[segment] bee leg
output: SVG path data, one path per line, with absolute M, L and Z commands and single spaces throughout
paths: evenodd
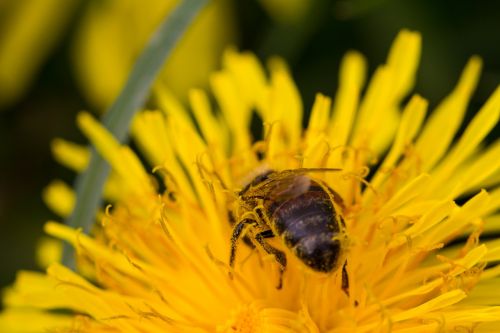
M 229 209 L 228 212 L 228 219 L 231 226 L 234 226 L 235 222 L 236 224 L 236 219 L 233 213 Z
M 255 225 L 256 222 L 250 219 L 245 219 L 239 222 L 234 226 L 231 238 L 231 247 L 230 251 L 229 264 L 231 268 L 234 268 L 234 263 L 236 255 L 236 253 L 237 243 L 243 232 L 247 227 Z M 232 279 L 232 276 L 231 271 L 229 274 Z
M 347 296 L 349 296 L 349 284 L 348 275 L 346 267 L 347 266 L 347 262 L 345 262 L 342 269 L 342 289 Z
M 281 289 L 283 284 L 283 275 L 286 268 L 287 262 L 285 253 L 268 244 L 265 240 L 265 238 L 270 238 L 268 230 L 260 233 L 255 236 L 255 239 L 258 243 L 268 254 L 273 254 L 280 267 L 280 272 L 279 281 L 276 289 Z
M 259 233 L 262 237 L 267 239 L 270 238 L 274 238 L 275 236 L 271 229 L 267 230 L 266 230 Z

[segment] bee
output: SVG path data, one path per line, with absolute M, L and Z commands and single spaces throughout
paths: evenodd
M 336 271 L 344 262 L 345 224 L 341 213 L 344 208 L 342 197 L 323 182 L 309 177 L 307 173 L 322 171 L 339 171 L 339 169 L 312 169 L 302 168 L 298 169 L 278 171 L 269 170 L 257 176 L 238 193 L 238 205 L 235 214 L 238 218 L 233 226 L 229 259 L 230 268 L 234 268 L 237 246 L 240 239 L 243 235 L 266 252 L 274 257 L 279 266 L 279 282 L 277 288 L 281 290 L 283 277 L 287 264 L 285 252 L 269 244 L 267 239 L 276 237 L 280 237 L 284 245 L 303 263 L 312 270 L 317 272 L 328 273 Z M 346 273 L 344 264 L 342 288 L 346 287 Z

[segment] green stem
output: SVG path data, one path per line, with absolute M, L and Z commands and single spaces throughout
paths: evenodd
M 161 24 L 136 62 L 123 89 L 120 94 L 101 120 L 103 124 L 121 143 L 126 140 L 131 120 L 135 113 L 145 102 L 148 96 L 152 85 L 168 57 L 193 20 L 203 7 L 207 4 L 208 0 L 184 0 L 175 9 Z M 73 213 L 66 222 L 70 227 L 81 228 L 85 232 L 89 232 L 95 220 L 95 214 L 102 200 L 102 191 L 110 169 L 109 165 L 92 148 L 92 156 L 87 170 L 78 177 L 75 185 L 77 200 Z M 73 252 L 71 246 L 66 246 L 63 255 L 63 263 L 70 267 L 75 267 Z

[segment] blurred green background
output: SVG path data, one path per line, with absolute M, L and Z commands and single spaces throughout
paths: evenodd
M 258 2 L 250 0 L 237 0 L 234 5 L 232 16 L 235 26 L 236 45 L 241 49 L 254 51 L 262 60 L 274 54 L 287 58 L 308 109 L 317 91 L 333 96 L 336 88 L 339 62 L 344 53 L 351 48 L 361 51 L 368 60 L 371 72 L 385 60 L 391 42 L 402 27 L 420 31 L 423 37 L 423 53 L 415 90 L 429 100 L 432 109 L 453 86 L 468 58 L 475 53 L 484 59 L 483 75 L 470 107 L 469 116 L 479 108 L 500 81 L 500 1 L 448 1 L 416 0 L 406 1 L 386 0 L 316 1 L 304 16 L 291 23 L 275 20 Z M 105 2 L 110 0 L 89 0 L 80 2 L 71 13 L 62 32 L 32 79 L 28 89 L 21 98 L 0 109 L 0 287 L 5 286 L 13 281 L 17 269 L 36 269 L 34 258 L 35 247 L 45 220 L 58 218 L 43 205 L 40 191 L 56 176 L 72 184 L 74 174 L 55 163 L 50 154 L 50 141 L 56 136 L 84 143 L 74 123 L 76 113 L 81 109 L 94 110 L 79 88 L 69 54 L 76 29 L 88 5 L 93 1 Z M 9 32 L 1 29 L 7 20 L 0 5 L 0 31 L 4 34 Z M 493 135 L 499 137 L 498 127 Z

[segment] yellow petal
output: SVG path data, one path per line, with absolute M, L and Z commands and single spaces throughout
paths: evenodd
M 132 124 L 132 133 L 137 143 L 142 149 L 153 167 L 164 167 L 168 174 L 163 178 L 169 190 L 182 192 L 189 200 L 194 200 L 194 193 L 191 187 L 190 182 L 176 156 L 170 139 L 168 135 L 166 115 L 159 111 L 145 111 L 137 113 Z M 158 172 L 162 174 L 163 170 L 159 168 Z M 177 184 L 172 184 L 173 180 Z M 114 182 L 110 186 L 114 184 L 119 185 Z
M 422 162 L 422 171 L 430 170 L 439 160 L 445 153 L 461 123 L 471 95 L 477 84 L 482 63 L 478 57 L 473 57 L 468 62 L 463 72 L 457 85 L 451 94 L 444 99 L 431 114 L 431 116 L 418 140 L 416 144 L 416 149 Z
M 42 268 L 47 268 L 51 264 L 55 262 L 60 262 L 62 258 L 63 245 L 62 245 L 61 241 L 46 237 L 42 237 L 38 243 L 37 247 L 36 258 L 38 266 Z
M 232 49 L 228 49 L 224 54 L 223 61 L 224 68 L 227 69 L 233 78 L 236 85 L 241 93 L 242 99 L 251 107 L 256 107 L 260 110 L 264 101 L 267 87 L 267 79 L 263 68 L 260 62 L 254 54 L 250 53 L 239 53 Z
M 500 86 L 496 90 L 476 116 L 473 119 L 466 129 L 463 135 L 446 156 L 433 173 L 433 183 L 428 189 L 429 193 L 435 191 L 438 186 L 446 181 L 459 165 L 472 154 L 485 137 L 497 123 L 500 116 Z M 438 192 L 434 194 L 440 194 Z
M 407 105 L 403 113 L 396 136 L 389 152 L 380 166 L 370 184 L 376 189 L 378 189 L 384 180 L 389 177 L 399 159 L 407 148 L 409 147 L 420 129 L 426 114 L 427 103 L 424 99 L 417 95 L 415 95 Z M 369 195 L 373 194 L 372 190 L 365 193 Z
M 333 147 L 342 146 L 346 144 L 352 128 L 359 102 L 361 90 L 365 82 L 366 62 L 362 55 L 356 52 L 351 51 L 345 55 L 342 60 L 339 78 L 339 87 L 334 100 L 334 105 L 330 125 L 329 136 Z
M 455 290 L 442 294 L 423 304 L 393 316 L 392 320 L 396 321 L 400 321 L 414 317 L 419 317 L 430 312 L 438 310 L 452 305 L 457 303 L 462 300 L 468 296 L 461 290 Z
M 293 147 L 297 145 L 300 139 L 302 127 L 303 107 L 301 96 L 291 76 L 290 71 L 284 61 L 280 58 L 274 58 L 269 61 L 269 67 L 271 74 L 271 85 L 269 89 L 268 102 L 268 109 L 264 110 L 263 118 L 265 122 L 270 123 L 278 121 L 283 123 L 283 129 L 287 144 Z
M 108 131 L 88 113 L 80 113 L 77 118 L 78 124 L 81 129 L 95 146 L 98 152 L 109 162 L 111 166 L 126 183 L 131 191 L 138 193 L 152 193 L 153 189 L 149 178 L 141 163 L 135 154 L 127 147 L 122 147 Z
M 415 79 L 415 74 L 420 61 L 421 45 L 421 37 L 419 33 L 406 30 L 402 30 L 397 36 L 392 46 L 388 57 L 387 64 L 392 70 L 394 74 L 392 90 L 393 89 L 396 100 L 398 100 L 406 95 L 411 88 L 413 87 Z
M 80 145 L 61 139 L 54 139 L 51 144 L 51 148 L 55 159 L 61 164 L 73 170 L 78 172 L 82 172 L 87 166 L 89 162 L 90 158 L 90 152 L 88 148 L 84 146 Z
M 420 49 L 421 39 L 418 33 L 403 30 L 398 35 L 391 49 L 386 65 L 379 68 L 375 73 L 369 85 L 365 96 L 361 104 L 357 121 L 357 126 L 352 141 L 354 146 L 363 149 L 367 149 L 376 153 L 380 153 L 389 143 L 397 126 L 399 116 L 398 109 L 400 101 L 408 92 L 412 88 L 416 69 L 420 56 Z
M 54 180 L 44 189 L 43 196 L 44 201 L 48 207 L 61 217 L 68 217 L 71 213 L 74 207 L 75 201 L 75 194 L 72 188 L 62 181 L 58 180 Z
M 72 316 L 43 312 L 31 309 L 9 309 L 3 311 L 0 315 L 0 331 L 7 333 L 38 333 L 42 330 L 49 331 L 56 331 L 57 329 L 70 327 L 74 319 Z

